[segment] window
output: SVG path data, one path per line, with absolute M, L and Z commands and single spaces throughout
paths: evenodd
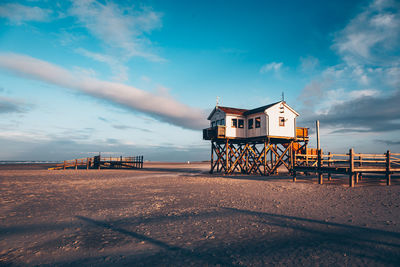
M 279 117 L 279 126 L 285 126 L 285 118 L 283 117 Z
M 261 122 L 261 118 L 260 117 L 256 117 L 255 120 L 255 128 L 260 128 Z
M 248 129 L 253 129 L 253 119 L 249 119 L 248 122 Z
M 221 119 L 220 121 L 220 125 L 223 126 L 225 125 L 225 119 Z
M 215 127 L 216 126 L 216 122 L 214 121 L 211 122 L 211 127 Z
M 232 128 L 237 128 L 238 124 L 236 123 L 238 123 L 237 119 L 232 119 Z
M 239 119 L 238 122 L 238 127 L 240 128 L 244 128 L 244 120 L 243 119 Z

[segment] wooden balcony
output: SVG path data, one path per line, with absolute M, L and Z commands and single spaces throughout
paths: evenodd
M 216 127 L 212 127 L 205 129 L 203 129 L 203 140 L 210 140 L 220 138 L 225 138 L 226 134 L 226 127 L 224 126 L 214 126 Z

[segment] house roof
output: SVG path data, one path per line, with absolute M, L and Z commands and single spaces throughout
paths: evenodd
M 289 106 L 283 101 L 279 101 L 274 103 L 259 107 L 251 110 L 243 109 L 228 107 L 219 106 L 215 107 L 211 113 L 208 117 L 208 119 L 209 121 L 218 108 L 227 114 L 233 114 L 246 116 L 249 115 L 263 112 L 273 106 L 282 102 L 288 108 L 298 116 L 299 114 Z
M 221 110 L 227 114 L 230 114 L 243 115 L 244 112 L 248 110 L 244 109 L 241 109 L 229 107 L 217 106 L 217 108 L 216 106 L 208 117 L 208 120 L 210 120 L 213 115 L 218 109 Z
M 281 102 L 280 100 L 279 102 L 277 102 L 267 105 L 257 108 L 251 110 L 247 110 L 247 111 L 242 114 L 244 115 L 249 115 L 257 113 L 263 112 L 267 109 Z

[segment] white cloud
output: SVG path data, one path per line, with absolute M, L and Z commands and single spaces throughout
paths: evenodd
M 273 62 L 266 64 L 261 67 L 260 72 L 261 73 L 266 73 L 271 71 L 278 72 L 281 68 L 283 65 L 283 63 L 281 62 L 277 63 L 279 62 Z
M 118 81 L 124 81 L 128 80 L 128 68 L 124 65 L 118 60 L 114 57 L 106 54 L 94 53 L 82 48 L 77 48 L 79 49 L 75 49 L 75 52 L 97 61 L 105 63 L 109 65 L 112 71 L 114 77 L 113 78 Z
M 59 86 L 76 90 L 98 98 L 101 98 L 122 106 L 148 114 L 161 120 L 185 128 L 197 130 L 207 126 L 206 115 L 203 110 L 190 107 L 177 101 L 167 94 L 162 96 L 144 91 L 124 84 L 104 81 L 82 75 L 78 75 L 68 70 L 45 61 L 24 55 L 18 54 L 4 53 L 0 55 L 0 67 L 13 72 L 18 75 L 42 81 Z
M 380 93 L 381 92 L 375 89 L 365 89 L 363 90 L 359 90 L 351 91 L 349 94 L 349 99 L 352 100 L 364 97 L 375 97 L 379 95 Z
M 335 36 L 332 48 L 336 51 L 342 62 L 334 66 L 329 67 L 322 71 L 319 77 L 315 77 L 303 90 L 300 96 L 303 102 L 303 108 L 308 111 L 312 110 L 319 114 L 324 114 L 340 105 L 344 106 L 351 101 L 362 104 L 368 102 L 371 97 L 379 99 L 387 96 L 387 92 L 392 92 L 398 90 L 400 83 L 400 5 L 394 2 L 382 0 L 373 2 L 363 9 L 339 32 Z
M 0 17 L 6 18 L 15 24 L 19 25 L 26 21 L 37 21 L 42 22 L 49 21 L 52 11 L 47 9 L 43 9 L 38 7 L 25 6 L 20 4 L 9 3 L 7 4 L 0 5 Z
M 302 71 L 305 72 L 311 72 L 315 70 L 319 65 L 319 61 L 317 58 L 310 56 L 306 56 L 308 57 L 300 57 L 301 66 L 300 66 Z
M 164 59 L 150 51 L 151 43 L 149 39 L 147 39 L 145 35 L 156 29 L 161 27 L 161 14 L 153 11 L 149 8 L 143 8 L 140 10 L 132 8 L 125 8 L 108 1 L 104 4 L 91 0 L 88 1 L 74 0 L 69 13 L 77 18 L 80 24 L 84 26 L 91 34 L 112 48 L 121 50 L 121 57 L 129 58 L 135 56 L 145 58 L 152 61 L 164 61 Z
M 385 65 L 399 61 L 400 56 L 399 52 L 400 30 L 400 5 L 386 1 L 374 1 L 351 21 L 345 28 L 336 35 L 333 46 L 349 65 Z

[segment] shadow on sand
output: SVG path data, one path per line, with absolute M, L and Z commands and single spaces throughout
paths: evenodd
M 156 251 L 136 255 L 132 254 L 122 258 L 112 257 L 112 264 L 122 265 L 126 264 L 145 265 L 209 265 L 232 266 L 246 264 L 272 264 L 285 263 L 288 258 L 292 259 L 291 263 L 295 265 L 297 259 L 304 259 L 303 263 L 340 264 L 360 264 L 364 263 L 376 265 L 395 266 L 400 262 L 400 233 L 383 230 L 298 217 L 239 209 L 227 207 L 220 207 L 216 211 L 197 214 L 184 214 L 176 216 L 157 216 L 143 220 L 136 218 L 108 222 L 80 216 L 76 217 L 92 226 L 107 229 L 134 239 L 150 243 L 156 247 Z M 217 217 L 224 217 L 234 220 L 245 215 L 245 221 L 259 223 L 268 227 L 274 227 L 280 231 L 249 239 L 238 239 L 231 243 L 220 240 L 206 240 L 200 245 L 190 248 L 183 245 L 170 245 L 176 241 L 173 237 L 166 238 L 162 236 L 158 238 L 145 235 L 126 229 L 141 223 L 155 223 L 161 226 L 175 221 L 184 221 L 189 218 L 202 219 Z M 92 265 L 105 264 L 103 261 L 104 257 L 91 257 L 72 262 L 63 262 L 62 264 L 73 265 L 77 264 Z M 320 255 L 321 258 L 310 258 L 311 254 Z M 189 237 L 192 233 L 186 233 Z

